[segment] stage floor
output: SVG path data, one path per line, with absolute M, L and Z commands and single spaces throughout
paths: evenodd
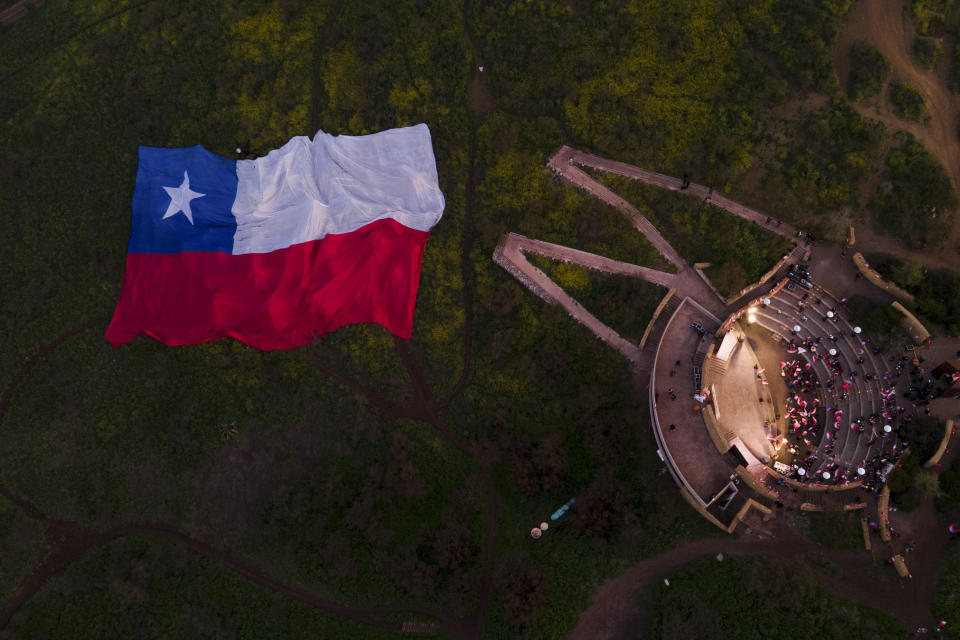
M 745 330 L 746 338 L 731 355 L 724 377 L 714 381 L 720 413 L 718 422 L 723 432 L 733 432 L 754 456 L 765 462 L 770 458 L 772 452 L 768 434 L 783 434 L 785 429 L 782 412 L 786 397 L 786 386 L 780 375 L 779 363 L 785 353 L 770 339 L 769 334 L 763 336 L 758 329 L 750 328 Z M 764 385 L 758 375 L 759 370 L 769 383 Z

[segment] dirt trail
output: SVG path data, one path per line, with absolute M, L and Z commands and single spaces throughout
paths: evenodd
M 867 253 L 879 253 L 888 254 L 904 260 L 919 262 L 932 269 L 960 271 L 960 254 L 952 247 L 946 247 L 942 250 L 935 252 L 920 250 L 912 250 L 906 247 L 895 237 L 886 236 L 877 233 L 865 225 L 855 226 L 856 244 L 853 251 L 863 251 Z
M 947 78 L 949 73 L 951 41 L 947 39 L 938 70 L 926 70 L 915 62 L 912 55 L 914 33 L 912 27 L 904 24 L 903 0 L 859 0 L 850 10 L 833 51 L 833 57 L 841 85 L 845 88 L 849 71 L 849 51 L 852 43 L 863 40 L 869 43 L 890 60 L 893 70 L 892 78 L 903 80 L 917 88 L 927 100 L 930 120 L 927 125 L 904 121 L 894 114 L 888 98 L 889 86 L 878 97 L 864 103 L 852 103 L 853 107 L 864 116 L 878 120 L 894 130 L 899 129 L 906 130 L 922 141 L 929 151 L 939 159 L 952 179 L 955 186 L 960 186 L 960 155 L 957 151 L 957 131 L 960 96 L 949 93 Z M 956 228 L 947 244 L 951 257 L 943 261 L 958 269 L 959 261 L 954 250 L 960 237 Z
M 892 569 L 876 565 L 871 555 L 864 551 L 843 551 L 826 549 L 801 538 L 781 523 L 774 540 L 713 538 L 684 543 L 664 553 L 639 563 L 623 574 L 609 581 L 600 587 L 591 606 L 581 613 L 580 620 L 568 640 L 594 640 L 642 637 L 648 626 L 650 610 L 649 590 L 687 564 L 701 557 L 722 553 L 726 555 L 786 558 L 802 562 L 812 556 L 837 564 L 843 573 L 838 578 L 818 572 L 818 582 L 828 591 L 841 598 L 884 609 L 901 619 L 911 628 L 930 624 L 929 595 L 931 585 L 920 586 L 916 577 L 911 581 L 897 579 Z
M 0 395 L 0 425 L 2 425 L 5 414 L 12 396 L 17 387 L 40 361 L 69 339 L 76 336 L 93 327 L 104 324 L 109 321 L 108 317 L 89 320 L 68 330 L 50 342 L 44 345 L 32 356 L 28 357 L 24 363 L 11 379 Z M 21 509 L 29 518 L 43 521 L 48 520 L 47 516 L 40 508 L 29 501 L 13 493 L 2 481 L 2 467 L 0 467 L 0 495 Z
M 258 585 L 301 601 L 318 608 L 365 625 L 397 632 L 401 631 L 401 623 L 379 619 L 378 616 L 407 613 L 430 617 L 440 622 L 442 630 L 456 637 L 466 637 L 467 633 L 460 621 L 443 613 L 415 607 L 351 607 L 333 601 L 305 587 L 283 583 L 258 567 L 244 562 L 231 554 L 171 528 L 152 524 L 128 524 L 101 531 L 84 531 L 75 526 L 54 531 L 61 541 L 42 563 L 24 578 L 17 592 L 5 602 L 0 610 L 0 630 L 4 629 L 18 610 L 38 592 L 49 579 L 61 573 L 71 564 L 79 560 L 91 549 L 132 535 L 142 535 L 164 539 L 182 546 L 194 553 L 215 560 L 233 572 Z

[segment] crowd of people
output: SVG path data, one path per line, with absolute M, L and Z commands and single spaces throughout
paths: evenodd
M 818 391 L 823 392 L 824 397 L 836 401 L 846 400 L 858 374 L 857 370 L 846 371 L 838 355 L 821 346 L 821 339 L 811 337 L 791 341 L 785 350 L 792 354 L 806 354 L 804 359 L 781 361 L 780 368 L 788 390 L 785 412 L 785 419 L 790 439 L 785 442 L 790 453 L 799 454 L 792 464 L 799 479 L 816 483 L 845 484 L 859 479 L 868 489 L 881 486 L 890 466 L 896 463 L 899 454 L 908 445 L 903 428 L 912 418 L 902 418 L 905 408 L 897 404 L 895 385 L 903 370 L 905 359 L 901 358 L 894 371 L 886 371 L 882 376 L 879 411 L 853 419 L 838 406 L 821 407 Z M 869 431 L 868 447 L 882 438 L 882 446 L 859 461 L 837 459 L 834 449 L 840 430 L 847 427 L 857 433 L 851 437 L 859 438 Z M 831 376 L 822 382 L 813 369 L 819 360 Z M 863 365 L 863 348 L 857 352 L 857 364 Z M 864 373 L 864 380 L 876 380 L 876 376 Z M 818 472 L 815 478 L 811 471 L 815 466 Z M 821 456 L 827 457 L 818 465 Z

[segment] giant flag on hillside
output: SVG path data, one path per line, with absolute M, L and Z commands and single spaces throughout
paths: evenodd
M 422 258 L 429 231 L 442 215 L 444 199 L 439 187 L 429 128 L 423 124 L 362 136 L 333 136 L 319 131 L 313 140 L 298 136 L 261 159 L 233 161 L 196 146 L 176 149 L 141 147 L 133 201 L 133 220 L 120 298 L 105 337 L 116 347 L 143 333 L 169 345 L 191 344 L 229 336 L 261 349 L 286 349 L 304 345 L 320 335 L 352 322 L 377 322 L 401 338 L 410 339 Z

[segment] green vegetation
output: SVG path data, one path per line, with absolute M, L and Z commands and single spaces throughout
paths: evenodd
M 960 459 L 955 459 L 951 465 L 939 475 L 939 484 L 940 492 L 936 500 L 936 508 L 945 518 L 949 522 L 960 522 Z
M 929 119 L 927 101 L 916 88 L 903 81 L 892 81 L 890 85 L 890 99 L 895 114 L 902 119 L 917 122 L 925 122 Z
M 897 136 L 900 145 L 892 150 L 886 160 L 886 169 L 876 194 L 869 206 L 876 216 L 877 222 L 889 233 L 899 236 L 905 243 L 914 248 L 938 246 L 952 228 L 957 200 L 953 185 L 942 166 L 920 143 L 907 134 L 902 133 Z
M 848 79 L 848 95 L 852 100 L 859 101 L 872 96 L 878 94 L 892 71 L 890 61 L 878 51 L 867 43 L 862 41 L 852 44 L 850 51 L 850 69 Z
M 18 509 L 4 500 L 0 502 L 0 548 L 3 552 L 0 556 L 0 601 L 4 601 L 15 592 L 22 578 L 42 556 L 41 547 L 43 532 L 36 522 L 28 518 Z
M 935 36 L 939 36 L 944 33 L 949 12 L 955 0 L 911 0 L 907 6 L 916 29 L 919 34 Z
M 953 48 L 951 52 L 952 56 L 949 75 L 949 88 L 951 92 L 956 93 L 960 92 L 960 41 Z
M 686 195 L 672 192 L 621 176 L 597 173 L 595 177 L 637 207 L 640 212 L 651 221 L 672 245 L 690 263 L 709 262 L 712 266 L 705 271 L 719 291 L 726 296 L 738 293 L 744 287 L 755 282 L 790 250 L 790 242 L 783 237 L 763 229 L 758 225 Z
M 892 494 L 892 498 L 898 507 L 908 511 L 918 507 L 926 493 L 935 497 L 942 493 L 937 472 L 924 470 L 920 467 L 935 453 L 941 442 L 944 431 L 944 421 L 932 416 L 920 416 L 906 427 L 901 429 L 901 438 L 910 444 L 909 453 L 901 457 L 901 466 L 890 473 L 887 484 Z
M 812 3 L 801 0 L 778 0 L 772 4 L 769 18 L 765 16 L 757 20 L 762 26 L 756 34 L 762 47 L 773 56 L 777 67 L 785 72 L 790 80 L 802 89 L 828 93 L 836 88 L 837 82 L 830 55 L 830 45 L 839 33 L 841 21 L 851 5 L 851 0 L 826 0 L 822 2 Z M 762 15 L 761 11 L 754 15 Z
M 802 120 L 770 120 L 816 91 L 837 89 L 829 53 L 848 1 L 774 0 L 745 9 L 731 0 L 635 0 L 625 3 L 454 2 L 186 0 L 178 3 L 89 0 L 49 3 L 4 30 L 0 43 L 0 313 L 2 386 L 13 380 L 30 357 L 71 329 L 94 323 L 43 355 L 12 392 L 0 429 L 4 484 L 55 517 L 98 528 L 145 520 L 182 530 L 275 576 L 349 605 L 437 609 L 459 617 L 475 610 L 483 583 L 486 534 L 493 534 L 493 588 L 484 628 L 491 638 L 555 638 L 567 635 L 600 583 L 682 540 L 716 534 L 687 504 L 662 470 L 641 399 L 624 361 L 553 306 L 539 301 L 489 258 L 502 234 L 510 230 L 653 268 L 669 267 L 616 210 L 551 177 L 544 163 L 562 143 L 731 189 L 763 161 L 768 146 L 782 151 L 762 189 L 795 219 L 852 206 L 886 150 L 882 130 L 838 101 Z M 447 210 L 426 245 L 412 340 L 403 344 L 377 326 L 348 326 L 301 350 L 263 353 L 228 340 L 171 349 L 145 337 L 114 351 L 102 338 L 123 278 L 137 145 L 200 145 L 230 158 L 238 145 L 258 156 L 314 129 L 353 135 L 424 121 L 430 125 Z M 53 578 L 10 624 L 16 637 L 270 637 L 385 637 L 383 632 L 274 595 L 212 562 L 155 539 L 130 538 L 97 548 Z M 638 195 L 690 262 L 710 261 L 713 282 L 729 293 L 754 280 L 782 256 L 789 242 L 681 195 L 655 191 Z M 38 524 L 0 500 L 0 586 L 7 595 L 46 552 Z M 606 277 L 583 290 L 629 335 L 658 298 Z M 907 156 L 889 167 L 889 188 L 926 211 L 941 200 L 922 198 L 932 157 Z M 476 61 L 483 61 L 492 110 L 482 117 L 470 107 Z M 575 495 L 576 506 L 534 545 L 525 532 Z M 496 489 L 489 491 L 481 467 L 445 437 L 449 433 L 489 463 Z M 877 206 L 910 227 L 914 210 L 880 200 Z M 492 533 L 487 515 L 492 499 L 498 503 Z
M 915 58 L 922 66 L 931 69 L 935 69 L 942 54 L 943 48 L 941 41 L 936 38 L 922 36 L 918 36 L 914 41 L 913 52 Z
M 933 416 L 921 415 L 909 425 L 907 436 L 912 452 L 916 454 L 919 462 L 924 463 L 935 454 L 941 443 L 944 432 L 944 420 Z
M 885 279 L 889 279 L 915 296 L 917 304 L 917 313 L 923 321 L 939 325 L 949 335 L 960 335 L 960 276 L 948 271 L 924 269 L 919 263 L 904 261 L 882 255 L 869 256 L 870 263 Z
M 639 342 L 659 302 L 666 293 L 665 289 L 641 279 L 620 275 L 605 274 L 576 264 L 556 261 L 539 255 L 529 255 L 530 262 L 542 270 L 591 313 L 626 339 L 635 343 Z
M 698 639 L 789 638 L 808 635 L 813 631 L 839 638 L 854 629 L 859 636 L 882 639 L 906 638 L 907 632 L 901 623 L 885 612 L 841 599 L 825 592 L 817 583 L 817 574 L 807 566 L 782 560 L 765 561 L 749 558 L 726 557 L 721 563 L 710 557 L 695 562 L 670 576 L 670 586 L 660 585 L 655 588 L 650 606 L 652 617 L 648 633 L 649 637 Z
M 851 315 L 873 340 L 882 345 L 899 345 L 905 336 L 900 327 L 900 322 L 902 315 L 886 303 L 878 303 L 872 299 L 856 295 L 849 298 L 847 305 Z
M 41 590 L 12 621 L 8 631 L 11 637 L 97 639 L 106 637 L 141 638 L 190 638 L 345 637 L 375 640 L 401 636 L 362 626 L 250 582 L 225 568 L 217 561 L 198 556 L 174 543 L 133 536 L 91 551 Z
M 768 178 L 768 190 L 786 187 L 784 195 L 793 201 L 789 208 L 811 210 L 819 215 L 859 204 L 860 187 L 877 173 L 886 143 L 884 128 L 878 123 L 860 116 L 843 99 L 835 99 L 830 105 L 811 114 L 798 125 L 797 138 L 801 143 L 781 154 L 780 172 Z
M 947 629 L 954 629 L 960 626 L 960 544 L 953 542 L 948 552 L 947 559 L 941 566 L 933 596 L 933 612 L 935 619 L 947 621 Z
M 864 549 L 864 545 L 860 520 L 861 516 L 860 512 L 849 511 L 837 513 L 817 512 L 802 512 L 798 517 L 799 528 L 813 541 L 826 548 L 855 550 Z

